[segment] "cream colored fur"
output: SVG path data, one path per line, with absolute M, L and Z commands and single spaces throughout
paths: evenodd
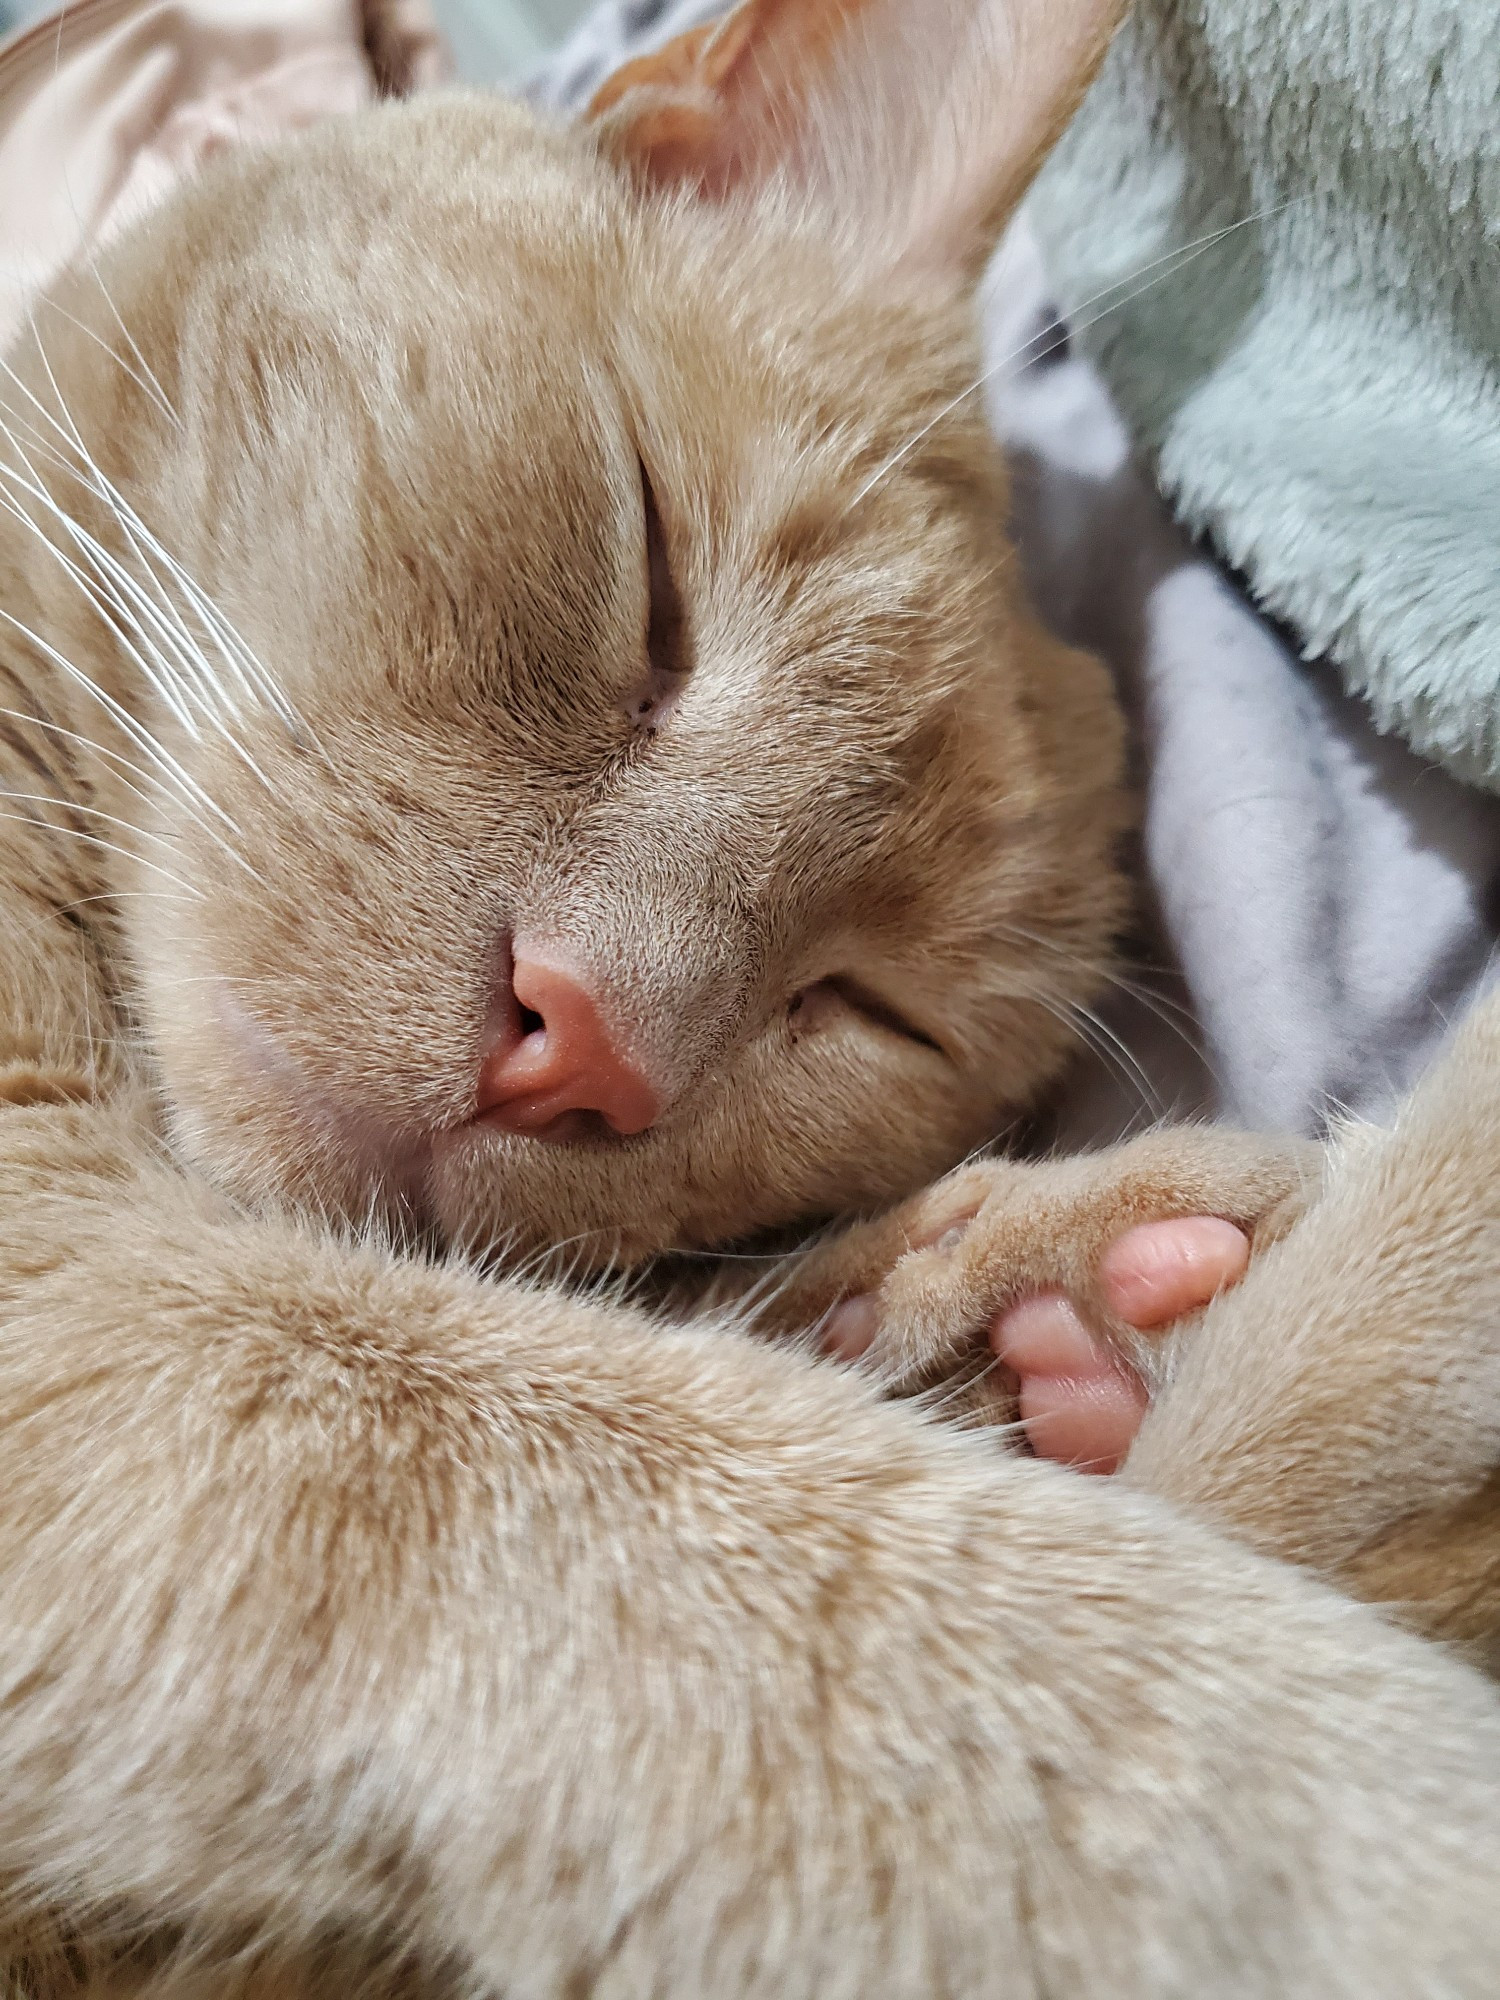
M 1353 1138 L 1326 1161 L 1194 1131 L 1047 1170 L 986 1163 L 913 1193 L 1046 1087 L 1121 920 L 1119 730 L 1098 668 L 1040 633 L 992 539 L 1005 488 L 971 399 L 967 287 L 981 241 L 1086 80 L 1116 9 L 1032 4 L 924 10 L 922 62 L 884 7 L 755 0 L 734 26 L 630 75 L 578 132 L 477 100 L 385 112 L 215 167 L 40 311 L 8 386 L 0 871 L 0 1868 L 10 1983 L 27 1996 L 444 1994 L 855 1997 L 1488 1995 L 1500 1946 L 1500 1701 L 1479 1673 L 1345 1593 L 1398 1597 L 1417 1632 L 1490 1633 L 1483 1507 L 1495 1450 L 1500 1027 L 1477 1021 L 1392 1134 Z M 1084 1481 L 762 1334 L 880 1282 L 900 1387 L 959 1374 L 990 1313 L 1030 1284 L 1089 1284 L 1097 1249 L 1128 1220 L 1206 1209 L 1259 1232 L 1251 1276 L 1167 1350 L 1156 1407 L 1120 1481 Z M 469 1116 L 499 938 L 524 923 L 584 954 L 670 1106 L 641 1142 L 553 1146 L 476 1131 Z M 758 1326 L 705 1306 L 687 1326 L 523 1267 L 550 1246 L 591 1269 L 906 1197 L 917 1204 L 829 1239 L 793 1265 Z M 657 491 L 694 656 L 655 737 L 630 720 L 654 690 L 638 452 Z M 836 974 L 847 992 L 798 1025 L 798 993 Z

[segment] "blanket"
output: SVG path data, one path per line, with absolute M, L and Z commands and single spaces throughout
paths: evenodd
M 1139 0 L 1088 101 L 1043 176 L 1031 209 L 1063 307 L 1091 322 L 1085 338 L 1181 519 L 1202 530 L 1252 581 L 1258 600 L 1294 625 L 1302 648 L 1330 659 L 1383 725 L 1461 775 L 1500 788 L 1500 568 L 1494 559 L 1500 508 L 1500 8 L 1481 0 Z M 1119 285 L 1119 304 L 1097 321 L 1089 303 Z

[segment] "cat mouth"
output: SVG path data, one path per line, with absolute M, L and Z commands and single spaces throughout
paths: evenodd
M 556 1145 L 596 1151 L 602 1149 L 623 1150 L 638 1146 L 646 1135 L 618 1132 L 600 1112 L 574 1107 L 521 1129 L 507 1116 L 498 1116 L 491 1110 L 481 1110 L 464 1122 L 466 1128 Z

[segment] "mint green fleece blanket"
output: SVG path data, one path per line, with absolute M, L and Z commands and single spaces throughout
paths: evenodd
M 1328 656 L 1386 727 L 1464 777 L 1500 790 L 1500 0 L 1142 0 L 1033 198 L 1031 213 L 1060 302 L 1102 369 L 1134 435 L 1184 520 L 1207 535 L 1312 654 Z

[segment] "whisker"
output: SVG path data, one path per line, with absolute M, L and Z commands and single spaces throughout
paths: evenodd
M 16 803 L 26 803 L 52 807 L 63 812 L 82 813 L 143 839 L 151 840 L 174 852 L 178 851 L 175 843 L 167 836 L 138 826 L 131 822 L 97 807 L 75 800 L 71 801 L 51 795 L 33 793 L 0 787 L 0 797 Z
M 149 661 L 126 639 L 137 665 L 193 736 L 199 735 L 191 713 L 194 703 L 212 727 L 224 731 L 225 713 L 234 716 L 223 689 L 208 670 L 207 661 L 149 565 L 142 561 L 157 594 L 151 595 L 110 550 L 53 499 L 13 429 L 0 422 L 0 428 L 30 475 L 29 483 L 13 468 L 0 464 L 0 474 L 39 502 L 87 557 L 99 581 L 97 586 L 44 535 L 40 536 L 103 614 L 100 590 L 152 655 Z M 17 519 L 40 533 L 39 526 L 13 501 L 9 504 Z M 49 450 L 48 456 L 74 477 L 78 473 Z
M 1080 303 L 1069 318 L 1066 329 L 1059 329 L 1054 347 L 1070 334 L 1076 336 L 1163 282 L 1238 231 L 1272 218 L 1307 197 L 1294 196 L 1177 247 Z M 941 408 L 867 479 L 848 504 L 851 512 L 869 493 L 963 403 L 1023 357 L 1042 358 L 1053 349 L 1045 346 L 1033 356 L 1037 338 L 1033 336 L 1022 345 L 987 366 L 976 379 Z M 1091 307 L 1132 285 L 1137 287 L 1088 320 L 1078 318 Z M 1143 285 L 1136 281 L 1154 272 Z
M 148 857 L 82 829 L 62 826 L 42 820 L 37 815 L 0 812 L 0 819 L 27 826 L 36 832 L 75 839 L 123 857 L 131 862 L 150 869 L 196 900 L 204 900 L 202 892 Z
M 126 900 L 139 900 L 146 899 L 176 903 L 178 898 L 166 891 L 154 889 L 137 889 L 133 890 L 110 890 L 72 899 L 56 906 L 62 912 L 76 911 L 95 904 L 104 903 L 112 904 Z
M 103 595 L 83 569 L 66 554 L 12 497 L 0 495 L 0 508 L 35 535 L 42 545 L 79 587 L 86 598 L 104 618 L 139 669 L 148 686 L 153 687 L 174 716 L 195 740 L 201 740 L 188 694 L 168 663 L 162 658 L 137 620 L 106 580 Z M 76 544 L 85 545 L 94 538 L 54 507 L 44 491 L 37 496 L 52 510 Z M 108 614 L 110 603 L 135 629 L 154 656 L 150 660 Z M 12 468 L 0 464 L 0 477 L 24 485 Z
M 159 379 L 151 368 L 118 308 L 100 270 L 94 245 L 90 244 L 86 253 L 89 271 L 121 334 L 127 343 L 142 375 L 133 379 L 139 380 L 143 377 L 162 412 L 179 430 L 183 427 L 181 418 Z M 54 306 L 56 301 L 47 300 Z
M 81 733 L 24 710 L 0 707 L 0 716 L 49 732 L 73 743 L 140 779 L 142 783 L 156 787 L 159 793 L 166 793 L 178 803 L 189 807 L 194 823 L 212 835 L 212 830 L 191 807 L 191 801 L 182 797 L 166 780 L 123 754 Z M 205 802 L 225 823 L 237 837 L 242 829 L 206 794 Z M 155 806 L 160 802 L 123 779 L 130 791 L 148 805 Z
M 1016 994 L 1039 1006 L 1075 1035 L 1137 1094 L 1148 1117 L 1155 1123 L 1167 1115 L 1147 1073 L 1120 1037 L 1088 1009 L 1075 1002 L 1034 991 Z
M 0 620 L 9 625 L 102 706 L 145 754 L 161 761 L 189 784 L 193 782 L 160 746 L 150 732 L 136 722 L 126 709 L 47 640 L 1 606 Z M 235 856 L 248 868 L 242 857 Z
M 1090 978 L 1121 992 L 1139 1003 L 1177 1037 L 1196 1059 L 1206 1063 L 1207 1059 L 1201 1044 L 1198 1020 L 1191 1008 L 1153 991 L 1106 960 L 1076 952 L 1061 942 L 1022 926 L 1007 922 L 995 925 L 997 934 L 1034 949 L 1044 951 Z
M 130 637 L 111 619 L 111 631 L 138 665 L 149 685 L 156 685 L 174 714 L 197 736 L 178 690 L 181 684 L 171 680 L 172 669 L 106 575 L 104 588 L 118 613 L 130 623 L 153 657 L 149 661 Z M 0 478 L 15 481 L 42 501 L 76 541 L 82 544 L 97 568 L 108 567 L 156 620 L 155 611 L 136 589 L 134 582 L 103 546 L 59 507 L 40 484 L 31 489 L 12 468 L 0 463 Z M 0 492 L 0 507 L 32 531 L 80 588 L 102 617 L 109 616 L 92 581 L 42 530 L 26 510 L 9 497 Z M 238 848 L 209 826 L 196 809 L 193 818 L 224 852 L 256 880 L 260 879 Z M 203 788 L 190 779 L 191 794 L 237 836 L 240 829 Z M 188 775 L 173 761 L 172 774 L 180 784 Z M 0 432 L 11 435 L 1 419 Z
M 97 266 L 91 265 L 93 273 L 122 333 L 131 346 L 145 373 L 137 372 L 97 330 L 62 306 L 57 299 L 44 296 L 38 303 L 56 314 L 100 347 L 180 430 L 181 421 L 162 390 L 159 382 L 146 366 L 138 348 L 130 335 L 98 273 Z M 39 338 L 33 311 L 32 320 L 33 336 Z
M 68 465 L 67 470 L 110 507 L 151 581 L 170 605 L 164 584 L 140 546 L 145 542 L 188 599 L 205 632 L 248 696 L 270 705 L 297 742 L 312 742 L 310 730 L 251 647 L 160 541 L 94 460 L 65 401 L 33 320 L 33 333 L 39 357 L 64 421 L 46 407 L 9 364 L 0 359 L 0 370 L 20 391 L 49 428 L 81 459 L 85 472 Z

